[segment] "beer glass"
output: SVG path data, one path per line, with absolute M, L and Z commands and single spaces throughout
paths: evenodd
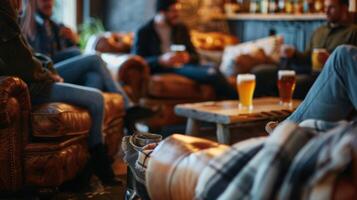
M 181 44 L 173 44 L 171 45 L 170 46 L 170 51 L 178 55 L 179 55 L 184 52 L 186 51 L 186 46 Z M 180 62 L 178 62 L 174 64 L 174 67 L 178 68 L 182 67 L 182 63 Z
M 290 106 L 292 106 L 292 97 L 295 89 L 296 83 L 296 76 L 295 71 L 291 70 L 279 70 L 278 73 L 278 83 L 277 83 L 279 91 L 280 100 L 280 104 Z
M 315 48 L 314 50 L 313 48 L 312 57 L 311 55 L 312 63 L 312 70 L 315 72 L 320 72 L 322 69 L 324 65 L 326 60 L 327 60 L 327 56 L 326 59 L 324 62 L 321 62 L 319 59 L 319 55 L 322 54 L 328 54 L 328 51 L 326 49 L 320 48 Z
M 240 103 L 239 104 L 239 108 L 241 109 L 245 109 L 252 110 L 253 108 L 253 96 L 256 84 L 255 77 L 255 75 L 251 74 L 238 74 L 237 79 L 237 88 L 239 96 Z

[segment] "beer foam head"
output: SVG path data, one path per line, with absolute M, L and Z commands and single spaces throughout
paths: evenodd
M 328 53 L 328 51 L 326 49 L 322 48 L 314 48 L 313 51 L 315 53 Z
M 254 81 L 255 79 L 255 75 L 253 74 L 238 74 L 237 79 L 237 83 L 239 83 L 243 81 Z
M 294 70 L 279 70 L 278 73 L 279 80 L 282 76 L 295 76 L 295 74 L 296 74 Z

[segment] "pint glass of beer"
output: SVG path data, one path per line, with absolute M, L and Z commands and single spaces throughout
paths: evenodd
M 295 89 L 296 83 L 295 71 L 291 70 L 279 70 L 278 73 L 278 81 L 277 85 L 278 85 L 280 99 L 280 103 L 283 105 L 291 106 L 292 104 L 292 99 L 293 93 Z
M 312 60 L 312 70 L 315 72 L 320 72 L 322 69 L 327 59 L 329 54 L 327 50 L 322 48 L 314 48 L 312 54 L 311 58 Z M 320 55 L 325 57 L 324 58 L 321 62 L 320 57 Z
M 240 102 L 239 107 L 243 109 L 253 110 L 253 96 L 256 84 L 255 79 L 255 75 L 251 74 L 239 74 L 237 77 L 237 88 L 239 96 Z

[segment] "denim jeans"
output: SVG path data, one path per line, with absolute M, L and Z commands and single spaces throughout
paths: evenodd
M 353 110 L 357 108 L 357 47 L 346 45 L 337 47 L 325 64 L 324 68 L 308 93 L 306 98 L 292 115 L 287 120 L 293 121 L 298 123 L 306 119 L 316 119 L 328 121 L 338 121 L 347 117 Z
M 184 76 L 200 83 L 207 84 L 211 85 L 214 89 L 217 95 L 217 96 L 232 99 L 237 99 L 238 97 L 236 90 L 231 86 L 229 84 L 223 75 L 218 70 L 213 67 L 204 66 L 186 65 L 180 68 L 163 68 L 159 70 L 159 73 L 173 73 Z
M 95 55 L 83 55 L 81 56 L 77 56 L 55 64 L 55 68 L 66 83 L 70 83 L 94 88 L 104 91 L 114 93 L 118 93 L 124 97 L 125 107 L 127 108 L 133 106 L 131 101 L 124 90 L 118 82 L 114 81 L 109 71 L 106 67 L 104 63 L 99 56 Z
M 62 102 L 79 106 L 84 108 L 88 110 L 90 114 L 92 120 L 92 124 L 89 133 L 88 141 L 89 147 L 93 147 L 98 144 L 103 143 L 102 134 L 102 124 L 104 116 L 104 101 L 102 93 L 97 89 L 66 83 L 55 83 L 50 87 L 49 93 L 34 97 L 33 102 L 35 104 L 55 102 Z

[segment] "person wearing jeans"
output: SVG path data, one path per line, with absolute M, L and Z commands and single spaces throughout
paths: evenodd
M 285 120 L 293 121 L 299 123 L 307 119 L 317 119 L 327 121 L 338 121 L 344 119 L 350 115 L 353 111 L 357 109 L 357 47 L 350 45 L 344 45 L 337 47 L 327 61 L 322 71 L 310 90 L 304 100 L 299 106 L 296 111 Z
M 143 57 L 147 62 L 150 68 L 150 72 L 153 74 L 169 73 L 181 75 L 200 83 L 211 85 L 215 90 L 217 96 L 222 98 L 237 99 L 237 91 L 228 82 L 222 74 L 216 69 L 212 67 L 203 66 L 199 64 L 199 56 L 191 41 L 189 30 L 185 25 L 179 22 L 179 6 L 177 0 L 158 0 L 156 3 L 156 9 L 157 13 L 152 20 L 148 22 L 138 30 L 134 38 L 132 53 Z
M 63 79 L 58 74 L 50 65 L 46 68 L 42 64 L 33 54 L 30 48 L 27 44 L 23 36 L 20 28 L 17 22 L 18 12 L 22 6 L 22 0 L 2 0 L 0 3 L 0 25 L 1 29 L 0 34 L 0 76 L 15 76 L 21 78 L 28 85 L 31 99 L 34 104 L 38 103 L 53 102 L 63 102 L 81 106 L 89 111 L 92 121 L 87 142 L 91 156 L 90 162 L 94 172 L 104 185 L 115 185 L 119 184 L 115 177 L 110 161 L 108 157 L 102 136 L 102 127 L 104 115 L 104 102 L 102 93 L 96 89 L 76 85 L 68 83 L 63 83 Z

